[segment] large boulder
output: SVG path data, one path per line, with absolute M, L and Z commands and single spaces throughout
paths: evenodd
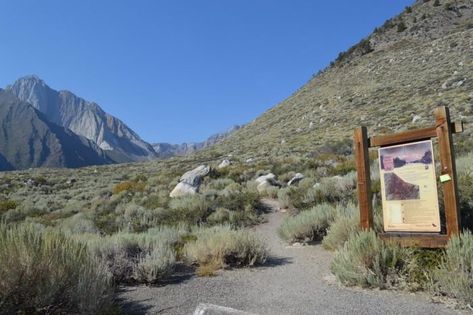
M 300 173 L 296 173 L 292 179 L 288 182 L 288 186 L 297 185 L 303 178 L 304 180 L 304 175 Z
M 218 165 L 218 169 L 221 169 L 227 167 L 231 165 L 231 161 L 227 159 L 225 159 Z
M 191 194 L 194 194 L 198 192 L 203 177 L 204 177 L 210 173 L 210 166 L 202 165 L 194 169 L 183 174 L 179 180 L 179 182 L 170 194 L 170 197 L 173 198 Z
M 258 192 L 262 193 L 262 192 L 266 191 L 267 188 L 272 187 L 279 187 L 281 186 L 276 179 L 275 175 L 271 173 L 259 177 L 254 181 L 258 184 L 257 187 Z
M 270 174 L 263 175 L 258 177 L 258 178 L 254 180 L 259 184 L 266 182 L 276 182 L 276 176 L 272 173 L 268 173 Z
M 171 192 L 170 195 L 171 198 L 182 197 L 180 196 L 196 194 L 198 191 L 198 187 L 190 185 L 184 182 L 179 182 Z

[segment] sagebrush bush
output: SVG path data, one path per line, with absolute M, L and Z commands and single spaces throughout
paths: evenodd
M 456 236 L 451 238 L 446 248 L 444 258 L 438 269 L 434 272 L 435 292 L 456 298 L 467 304 L 473 304 L 473 234 L 469 231 L 464 231 L 460 236 Z
M 116 283 L 126 283 L 135 281 L 149 283 L 156 283 L 170 275 L 174 267 L 178 249 L 183 246 L 181 243 L 183 238 L 189 233 L 187 226 L 182 225 L 175 227 L 162 227 L 154 228 L 142 233 L 127 233 L 123 232 L 117 233 L 111 236 L 90 238 L 88 240 L 90 250 L 101 259 L 105 261 Z
M 343 285 L 380 288 L 402 287 L 405 283 L 405 276 L 407 272 L 407 263 L 409 259 L 409 250 L 400 247 L 392 243 L 386 243 L 377 237 L 374 231 L 361 231 L 347 240 L 342 248 L 337 251 L 331 265 L 331 271 Z
M 286 209 L 292 206 L 293 206 L 291 200 L 290 192 L 295 188 L 291 187 L 287 187 L 279 190 L 277 194 L 279 204 L 281 208 Z
M 147 253 L 141 256 L 137 262 L 133 267 L 133 278 L 140 283 L 155 283 L 170 275 L 173 272 L 176 261 L 176 256 L 173 248 L 164 244 L 163 244 L 152 249 L 150 253 Z
M 278 230 L 279 235 L 285 240 L 291 243 L 299 241 L 305 242 L 317 240 L 321 240 L 326 233 L 327 229 L 336 216 L 336 208 L 328 204 L 320 204 L 309 210 L 303 211 L 295 216 L 285 218 Z
M 216 270 L 228 266 L 251 266 L 264 263 L 267 256 L 266 244 L 254 233 L 247 230 L 235 230 L 227 225 L 225 226 L 216 226 L 209 228 L 201 228 L 195 231 L 196 241 L 185 244 L 184 251 L 191 262 L 196 263 L 201 267 L 206 268 L 213 266 Z
M 336 208 L 336 217 L 327 230 L 327 235 L 323 239 L 322 243 L 325 248 L 331 250 L 335 250 L 343 246 L 346 241 L 353 235 L 360 230 L 359 221 L 359 215 L 358 208 L 354 203 L 350 203 L 346 205 L 339 204 Z
M 86 244 L 72 239 L 57 231 L 47 230 L 39 230 L 33 225 L 25 224 L 20 226 L 0 224 L 0 314 L 60 313 L 101 314 L 111 306 L 111 295 L 112 291 L 111 276 L 104 264 L 90 254 L 87 249 Z
M 291 193 L 291 199 L 294 206 L 298 208 L 306 208 L 319 203 L 330 202 L 328 203 L 346 202 L 354 198 L 354 194 L 356 185 L 356 172 L 350 172 L 342 176 L 325 177 L 313 186 L 305 188 L 301 187 Z

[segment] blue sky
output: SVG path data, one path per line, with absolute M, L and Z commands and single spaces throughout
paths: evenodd
M 0 1 L 0 88 L 27 74 L 37 74 L 53 88 L 69 90 L 86 99 L 99 103 L 103 109 L 123 120 L 146 141 L 176 143 L 202 140 L 214 133 L 252 120 L 290 95 L 337 56 L 339 52 L 347 49 L 389 18 L 401 12 L 413 0 L 342 0 L 338 1 L 296 0 L 127 0 L 120 1 L 104 0 L 23 0 Z

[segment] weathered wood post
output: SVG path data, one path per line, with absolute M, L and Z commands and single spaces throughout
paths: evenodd
M 354 140 L 357 175 L 357 189 L 360 214 L 360 224 L 362 229 L 371 229 L 373 226 L 373 214 L 371 200 L 372 200 L 369 159 L 369 146 L 367 128 L 363 126 L 356 129 L 354 135 Z

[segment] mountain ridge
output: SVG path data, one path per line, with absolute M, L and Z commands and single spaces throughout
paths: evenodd
M 26 169 L 32 167 L 68 167 L 72 168 L 93 165 L 109 164 L 113 162 L 92 141 L 80 136 L 65 128 L 50 122 L 45 115 L 29 104 L 20 100 L 13 94 L 6 90 L 0 90 L 0 170 Z
M 117 162 L 126 162 L 148 160 L 156 158 L 156 154 L 150 144 L 142 140 L 135 132 L 119 119 L 105 112 L 97 103 L 87 101 L 71 92 L 66 90 L 62 90 L 58 91 L 51 88 L 41 79 L 35 75 L 28 75 L 17 80 L 11 85 L 7 86 L 6 90 L 10 91 L 21 100 L 31 104 L 34 107 L 46 115 L 51 122 L 69 129 L 75 133 L 93 141 L 104 151 L 109 151 L 109 155 Z
M 473 3 L 467 0 L 452 1 L 440 1 L 438 6 L 435 1 L 418 1 L 399 15 L 389 20 L 356 45 L 343 52 L 326 68 L 287 98 L 211 149 L 222 156 L 231 154 L 249 157 L 272 155 L 277 156 L 303 155 L 310 156 L 317 154 L 318 147 L 335 145 L 340 141 L 351 143 L 353 130 L 360 125 L 367 125 L 371 134 L 383 134 L 431 125 L 433 121 L 432 111 L 439 105 L 449 105 L 453 119 L 473 121 L 473 15 Z M 469 130 L 460 139 L 471 141 Z
M 168 158 L 176 156 L 185 156 L 205 149 L 211 147 L 227 138 L 232 134 L 240 129 L 245 125 L 234 125 L 226 131 L 214 134 L 209 137 L 205 140 L 201 142 L 196 142 L 176 144 L 166 143 L 154 143 L 153 146 L 154 149 L 160 158 Z

